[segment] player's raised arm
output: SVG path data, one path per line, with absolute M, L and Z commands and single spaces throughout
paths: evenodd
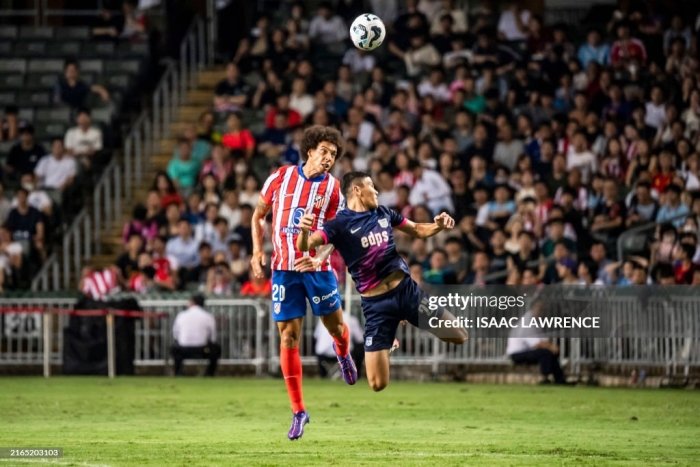
M 251 258 L 251 265 L 254 277 L 259 278 L 264 277 L 264 273 L 263 268 L 266 264 L 266 260 L 263 249 L 264 241 L 264 228 L 265 218 L 271 207 L 271 205 L 266 203 L 261 197 L 254 211 L 252 218 L 252 234 L 253 250 Z
M 319 232 L 315 232 L 309 236 L 309 232 L 313 224 L 314 218 L 313 214 L 308 213 L 301 217 L 299 224 L 301 231 L 297 238 L 296 243 L 297 248 L 301 251 L 308 251 L 316 248 L 326 243 L 325 238 Z
M 447 213 L 443 212 L 434 218 L 434 223 L 416 223 L 408 219 L 396 226 L 397 229 L 411 236 L 424 239 L 431 237 L 444 230 L 448 230 L 453 228 L 455 224 L 454 219 Z

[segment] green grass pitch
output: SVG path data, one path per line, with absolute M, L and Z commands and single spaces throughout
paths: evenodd
M 394 381 L 383 393 L 371 393 L 363 379 L 353 388 L 339 382 L 305 378 L 305 398 L 311 419 L 303 439 L 292 443 L 285 438 L 291 416 L 282 380 L 267 379 L 139 378 L 57 377 L 49 380 L 27 377 L 1 377 L 0 382 L 0 447 L 63 447 L 62 459 L 34 461 L 0 460 L 0 465 L 52 464 L 57 465 L 372 465 L 592 465 L 696 465 L 700 458 L 700 392 L 681 390 L 635 390 L 578 387 L 504 386 Z

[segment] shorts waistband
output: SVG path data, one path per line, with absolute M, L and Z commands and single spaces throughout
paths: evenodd
M 362 296 L 361 299 L 363 301 L 375 301 L 387 298 L 397 293 L 406 288 L 412 279 L 409 275 L 405 275 L 404 277 L 396 287 L 382 294 L 370 297 L 366 297 Z

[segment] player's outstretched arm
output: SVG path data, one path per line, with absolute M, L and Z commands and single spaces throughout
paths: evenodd
M 266 260 L 263 249 L 264 239 L 264 229 L 265 217 L 270 209 L 272 207 L 261 199 L 258 203 L 252 217 L 252 232 L 253 250 L 251 258 L 251 266 L 254 277 L 259 278 L 264 277 L 264 273 L 263 268 L 266 264 Z
M 308 251 L 325 244 L 325 240 L 321 234 L 317 232 L 309 235 L 314 219 L 314 214 L 306 214 L 300 218 L 299 225 L 301 232 L 297 237 L 296 246 L 301 251 Z
M 443 212 L 434 218 L 434 223 L 416 223 L 407 219 L 400 225 L 395 228 L 411 236 L 424 239 L 431 237 L 444 230 L 449 230 L 453 228 L 455 224 L 454 219 L 447 213 Z

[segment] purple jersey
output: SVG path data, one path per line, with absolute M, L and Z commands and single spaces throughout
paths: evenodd
M 343 258 L 352 276 L 358 291 L 362 293 L 375 287 L 386 277 L 393 272 L 398 270 L 403 271 L 406 275 L 410 275 L 408 266 L 397 252 L 393 234 L 393 228 L 401 225 L 407 221 L 401 214 L 381 205 L 375 210 L 360 212 L 353 211 L 347 208 L 339 212 L 334 219 L 325 223 L 323 229 L 318 231 L 323 237 L 326 243 L 333 244 Z

